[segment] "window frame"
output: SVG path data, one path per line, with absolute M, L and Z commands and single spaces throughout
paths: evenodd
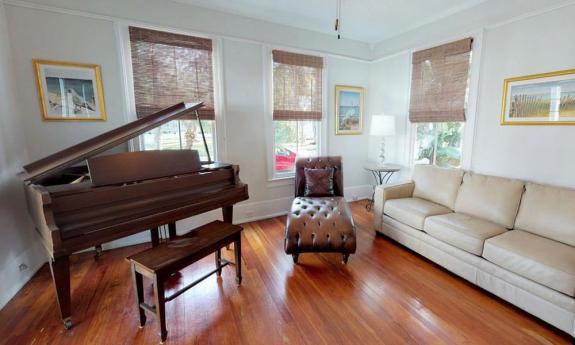
M 177 34 L 199 37 L 212 40 L 212 62 L 214 97 L 214 106 L 215 118 L 213 126 L 214 146 L 214 152 L 210 152 L 212 160 L 226 161 L 227 153 L 225 142 L 225 114 L 223 104 L 224 95 L 223 80 L 222 42 L 221 38 L 201 33 L 175 29 L 171 28 L 126 21 L 124 22 L 116 23 L 116 32 L 122 78 L 124 97 L 124 119 L 126 123 L 137 119 L 136 110 L 133 77 L 131 47 L 129 32 L 129 27 L 134 26 L 146 29 L 161 31 Z M 128 149 L 130 152 L 143 150 L 141 135 L 130 140 L 128 144 Z
M 283 47 L 264 45 L 262 51 L 263 56 L 264 96 L 265 119 L 264 123 L 266 143 L 266 154 L 268 182 L 284 185 L 283 181 L 291 183 L 295 176 L 295 172 L 279 172 L 275 171 L 275 124 L 273 118 L 273 108 L 274 104 L 273 87 L 273 67 L 272 50 L 279 50 L 301 54 L 307 54 L 322 57 L 324 61 L 324 66 L 322 72 L 322 120 L 317 122 L 317 135 L 316 142 L 318 146 L 317 150 L 319 155 L 326 155 L 327 149 L 327 126 L 328 122 L 326 118 L 327 109 L 328 87 L 328 80 L 327 76 L 328 72 L 328 62 L 325 55 L 314 52 Z
M 466 121 L 465 121 L 462 135 L 461 164 L 460 169 L 468 170 L 472 170 L 473 164 L 473 148 L 475 140 L 475 136 L 477 119 L 480 82 L 480 78 L 481 62 L 483 46 L 483 34 L 484 30 L 470 33 L 444 41 L 440 41 L 412 49 L 408 52 L 409 56 L 408 91 L 408 96 L 406 104 L 406 115 L 409 114 L 410 100 L 411 96 L 412 62 L 413 53 L 417 51 L 433 47 L 467 37 L 473 37 L 472 57 L 470 67 L 470 76 L 467 93 Z M 417 133 L 416 124 L 409 121 L 409 116 L 407 115 L 405 119 L 408 130 L 408 141 L 409 145 L 406 151 L 405 161 L 410 169 L 412 170 L 415 164 L 415 142 Z

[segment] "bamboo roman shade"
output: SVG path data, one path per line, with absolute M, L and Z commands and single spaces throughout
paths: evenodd
M 273 120 L 309 120 L 320 121 L 322 117 L 322 81 L 323 59 L 324 58 L 320 57 L 275 50 L 272 51 L 273 60 Z
M 460 122 L 465 121 L 466 91 L 468 83 L 471 51 L 472 47 L 472 37 L 421 51 L 415 52 L 412 59 L 412 71 L 411 94 L 409 118 L 412 123 L 427 122 Z
M 211 120 L 215 119 L 214 104 L 212 53 L 212 41 L 207 39 L 134 27 L 129 27 L 135 98 L 137 116 L 140 118 L 182 101 L 188 102 L 203 101 L 205 106 L 199 110 L 200 119 Z

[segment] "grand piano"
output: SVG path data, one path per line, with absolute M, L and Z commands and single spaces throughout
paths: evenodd
M 234 204 L 248 199 L 248 187 L 239 180 L 239 166 L 218 162 L 200 162 L 198 152 L 194 150 L 179 150 L 126 152 L 111 154 L 102 153 L 165 123 L 187 116 L 195 116 L 202 103 L 180 103 L 100 135 L 24 166 L 22 175 L 30 215 L 50 258 L 50 266 L 62 320 L 66 329 L 72 326 L 71 313 L 70 272 L 69 257 L 72 253 L 90 248 L 101 248 L 101 244 L 150 229 L 152 245 L 158 243 L 158 228 L 168 224 L 169 236 L 175 236 L 175 221 L 220 208 L 225 222 L 232 222 Z

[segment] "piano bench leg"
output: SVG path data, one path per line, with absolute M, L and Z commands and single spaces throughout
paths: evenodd
M 155 275 L 154 280 L 155 304 L 155 308 L 158 324 L 159 330 L 159 334 L 162 344 L 167 338 L 167 333 L 165 314 L 165 302 L 164 281 L 162 277 Z
M 218 249 L 215 253 L 216 269 L 217 269 L 216 273 L 218 277 L 220 277 L 222 272 L 222 268 L 221 249 Z
M 142 303 L 144 303 L 144 296 L 143 279 L 142 274 L 138 272 L 134 264 L 132 264 L 132 275 L 135 293 L 136 295 L 136 304 L 139 315 L 139 325 L 141 329 L 146 323 L 146 319 L 145 310 L 141 306 Z

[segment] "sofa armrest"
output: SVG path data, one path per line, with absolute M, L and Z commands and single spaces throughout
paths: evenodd
M 380 185 L 376 187 L 374 197 L 374 226 L 376 230 L 381 230 L 384 212 L 384 205 L 387 200 L 412 197 L 415 186 L 415 182 L 407 182 L 409 183 L 392 184 L 384 185 Z

